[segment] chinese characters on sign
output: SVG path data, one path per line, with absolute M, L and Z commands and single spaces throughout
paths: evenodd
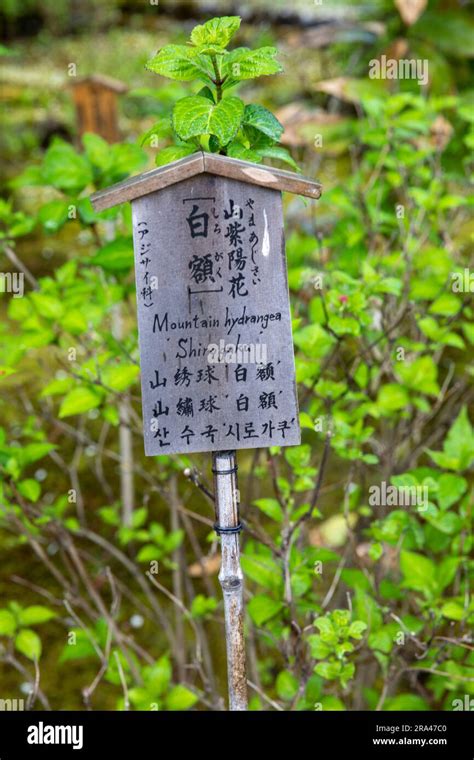
M 201 175 L 132 201 L 140 347 L 145 450 L 150 455 L 299 444 L 300 440 L 280 195 L 277 191 L 211 175 Z

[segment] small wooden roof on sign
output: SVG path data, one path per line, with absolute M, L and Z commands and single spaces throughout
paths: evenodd
M 95 211 L 101 211 L 122 203 L 133 200 L 202 173 L 212 174 L 229 178 L 282 191 L 286 191 L 316 199 L 321 196 L 321 185 L 317 182 L 302 177 L 295 173 L 215 154 L 199 152 L 159 168 L 143 173 L 95 193 L 90 198 Z
M 129 88 L 124 82 L 104 75 L 97 74 L 93 74 L 71 82 L 71 86 L 76 87 L 87 85 L 97 88 L 102 88 L 121 94 L 127 92 Z

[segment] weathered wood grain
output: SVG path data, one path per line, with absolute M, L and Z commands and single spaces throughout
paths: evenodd
M 140 349 L 145 452 L 150 455 L 300 444 L 300 435 L 284 243 L 281 192 L 210 174 L 204 174 L 136 199 L 132 203 Z
M 90 199 L 95 210 L 100 211 L 165 188 L 190 177 L 205 173 L 239 180 L 246 183 L 302 195 L 316 199 L 321 196 L 321 184 L 305 178 L 295 173 L 277 169 L 215 154 L 198 152 L 187 157 L 129 179 L 93 194 Z
M 321 187 L 320 183 L 305 178 L 296 173 L 215 154 L 204 153 L 204 171 L 222 176 L 240 180 L 252 184 L 263 186 L 282 191 L 286 191 L 317 199 L 321 194 Z
M 96 211 L 101 211 L 122 203 L 136 199 L 167 187 L 204 172 L 203 153 L 199 152 L 188 157 L 181 159 L 170 164 L 141 174 L 111 186 L 92 195 L 91 200 L 93 206 Z

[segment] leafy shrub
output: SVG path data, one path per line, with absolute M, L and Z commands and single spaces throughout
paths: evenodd
M 283 161 L 297 167 L 287 150 L 277 143 L 284 129 L 274 115 L 261 104 L 245 104 L 239 97 L 227 94 L 229 90 L 241 82 L 257 77 L 277 74 L 283 70 L 276 59 L 277 49 L 269 46 L 253 50 L 243 47 L 228 51 L 227 46 L 240 26 L 240 18 L 236 16 L 213 19 L 194 28 L 190 37 L 190 45 L 166 45 L 147 64 L 148 70 L 178 81 L 199 80 L 204 85 L 197 94 L 180 98 L 172 110 L 171 124 L 160 122 L 148 131 L 144 140 L 172 135 L 175 144 L 161 150 L 155 159 L 158 166 L 184 157 L 200 149 L 258 163 L 267 158 Z

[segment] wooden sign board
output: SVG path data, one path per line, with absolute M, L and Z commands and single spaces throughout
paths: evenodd
M 120 137 L 118 126 L 117 95 L 126 92 L 128 88 L 124 83 L 98 74 L 73 82 L 73 95 L 77 116 L 78 131 L 80 136 L 90 132 L 102 136 L 107 142 L 112 143 L 119 141 Z
M 281 190 L 272 188 L 266 172 L 253 166 L 253 181 L 242 181 L 239 166 L 231 173 L 219 163 L 220 174 L 198 172 L 150 192 L 150 176 L 142 175 L 146 193 L 142 195 L 132 179 L 124 189 L 132 203 L 145 451 L 148 456 L 179 453 L 295 445 L 300 443 L 300 434 L 285 254 Z M 113 204 L 114 195 L 107 200 L 95 195 L 95 208 Z

